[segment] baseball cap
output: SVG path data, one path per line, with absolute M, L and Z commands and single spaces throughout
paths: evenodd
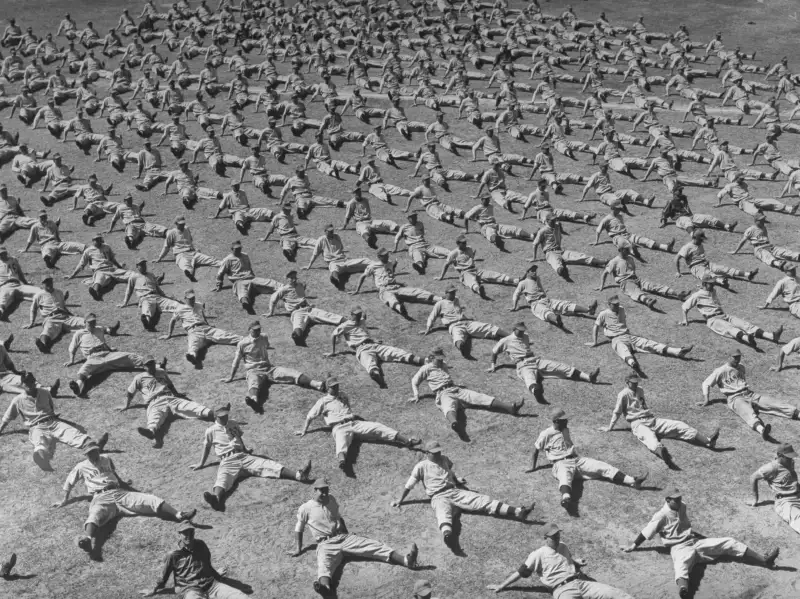
M 612 304 L 619 305 L 620 301 L 618 296 L 616 295 L 612 295 L 607 300 L 609 304 Z
M 84 320 L 87 321 L 96 321 L 97 317 L 95 313 L 90 312 L 85 315 Z
M 559 408 L 554 408 L 550 410 L 550 419 L 553 421 L 559 420 L 563 420 L 567 419 L 566 413 L 563 409 Z
M 434 348 L 430 353 L 429 355 L 439 357 L 444 357 L 445 354 L 443 349 L 441 348 Z
M 446 293 L 454 293 L 458 290 L 457 289 L 454 285 L 451 284 L 447 286 L 444 291 Z
M 420 597 L 425 598 L 430 597 L 432 590 L 432 586 L 429 580 L 421 579 L 415 582 L 414 587 L 414 594 Z
M 546 523 L 542 528 L 542 533 L 544 537 L 551 537 L 562 531 L 556 524 L 552 523 Z
M 527 330 L 526 324 L 521 321 L 516 323 L 515 324 L 513 328 L 513 329 L 523 331 Z
M 296 277 L 297 275 L 298 274 L 296 270 L 291 270 L 286 273 L 286 277 L 288 278 L 292 277 Z
M 151 354 L 149 354 L 144 357 L 144 364 L 153 363 L 157 362 L 156 361 L 155 357 Z
M 241 241 L 237 240 L 235 240 L 235 241 L 231 243 L 231 247 L 240 247 L 242 246 Z
M 91 442 L 84 448 L 83 453 L 87 455 L 93 451 L 98 451 L 99 453 L 100 449 L 99 447 L 96 443 L 92 442 Z
M 428 453 L 441 453 L 442 449 L 438 441 L 432 440 L 427 442 L 424 446 L 424 451 Z
M 195 297 L 195 293 L 193 289 L 189 289 L 184 292 L 184 298 L 193 298 Z
M 389 253 L 389 251 L 385 248 L 381 248 L 377 250 L 377 255 L 381 256 L 388 255 Z
M 762 222 L 766 221 L 766 217 L 767 216 L 760 212 L 756 214 L 753 216 L 755 222 Z
M 316 489 L 329 488 L 330 485 L 327 479 L 328 478 L 323 477 L 316 480 L 313 486 Z
M 635 374 L 630 374 L 625 378 L 625 382 L 634 382 L 638 383 L 641 380 L 639 376 Z
M 798 454 L 790 443 L 783 443 L 779 445 L 776 451 L 776 454 L 791 458 L 797 458 Z
M 290 204 L 282 204 L 281 209 L 286 212 L 291 212 L 291 208 L 292 208 Z
M 359 315 L 363 314 L 363 309 L 359 306 L 353 306 L 355 307 L 351 308 L 350 313 L 352 315 Z
M 730 355 L 734 357 L 741 357 L 742 355 L 741 351 L 737 348 L 732 351 Z
M 97 240 L 101 240 L 103 239 L 103 235 L 101 233 L 97 233 L 91 237 L 92 241 Z M 1 247 L 0 250 L 2 249 Z
M 193 526 L 187 522 L 180 525 L 177 530 L 178 533 L 181 534 L 189 532 L 193 532 L 197 529 Z
M 325 381 L 326 388 L 327 387 L 338 386 L 339 384 L 339 380 L 334 376 L 329 376 Z
M 179 216 L 175 218 L 174 222 L 175 224 L 186 223 L 186 220 L 184 216 Z
M 255 320 L 250 323 L 248 329 L 250 330 L 261 329 L 261 325 L 259 321 Z
M 334 226 L 331 224 L 329 224 L 325 226 L 324 230 L 327 231 L 332 231 L 334 230 Z
M 53 277 L 49 275 L 44 275 L 46 276 L 42 277 L 41 282 L 44 283 L 48 281 L 53 282 Z
M 716 282 L 716 280 L 714 276 L 708 274 L 704 274 L 701 279 L 701 283 L 704 284 L 712 284 Z
M 673 487 L 673 488 L 667 490 L 665 494 L 666 499 L 667 498 L 672 498 L 676 499 L 682 497 L 682 493 L 677 487 Z
M 465 243 L 467 242 L 467 238 L 463 235 L 459 235 L 456 239 L 456 243 Z
M 407 219 L 412 220 L 416 220 L 418 216 L 417 213 L 413 212 L 411 212 L 407 214 Z
M 696 230 L 692 232 L 692 237 L 696 240 L 702 239 L 706 239 L 707 237 L 704 231 L 700 230 Z
M 226 415 L 230 413 L 230 403 L 227 403 L 214 409 L 214 412 L 215 416 L 224 415 Z
M 145 263 L 145 264 L 147 263 L 147 259 L 143 257 L 142 257 L 137 260 L 136 260 L 135 264 L 137 265 Z

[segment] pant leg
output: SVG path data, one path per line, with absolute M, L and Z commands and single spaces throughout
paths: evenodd
M 241 458 L 241 454 L 222 459 L 218 467 L 214 487 L 222 488 L 225 491 L 229 491 L 241 474 L 243 469 Z
M 351 430 L 357 437 L 366 441 L 379 441 L 394 442 L 399 432 L 378 422 L 364 421 L 353 421 Z
M 590 479 L 598 479 L 602 478 L 612 480 L 620 471 L 616 468 L 604 462 L 590 458 L 582 457 L 577 458 L 577 471 L 583 478 Z
M 172 413 L 179 417 L 189 419 L 206 419 L 210 414 L 212 410 L 201 404 L 190 400 L 172 397 L 169 402 L 169 407 Z
M 558 481 L 559 487 L 567 486 L 572 487 L 574 479 L 578 471 L 577 468 L 577 459 L 564 459 L 556 462 L 552 465 L 552 474 Z
M 657 435 L 661 438 L 677 439 L 685 441 L 692 441 L 697 437 L 698 433 L 696 429 L 681 421 L 661 418 L 656 418 L 654 429 Z
M 742 558 L 745 554 L 747 550 L 747 546 L 741 542 L 729 537 L 722 538 L 706 538 L 695 541 L 694 545 L 694 549 L 700 561 L 707 562 L 712 562 L 723 556 L 729 556 L 738 558 Z
M 488 270 L 480 270 L 479 275 L 480 281 L 492 284 L 509 285 L 517 285 L 517 280 L 513 277 L 499 272 Z
M 207 592 L 208 599 L 247 599 L 248 596 L 239 590 L 233 587 L 216 580 L 215 580 Z M 185 596 L 181 599 L 187 599 Z
M 661 446 L 661 444 L 654 428 L 651 426 L 652 420 L 645 421 L 637 420 L 630 423 L 631 429 L 634 435 L 649 451 L 654 452 Z
M 119 513 L 123 516 L 130 516 L 143 515 L 152 516 L 157 515 L 161 506 L 165 502 L 161 498 L 151 494 L 129 491 L 117 491 L 115 499 Z
M 752 402 L 753 406 L 759 414 L 767 414 L 781 417 L 789 419 L 793 419 L 798 412 L 798 408 L 787 402 L 781 401 L 775 398 L 768 396 L 756 394 Z
M 147 405 L 146 412 L 146 424 L 151 430 L 160 429 L 166 421 L 170 412 L 170 403 L 168 397 L 162 396 L 154 399 Z
M 463 407 L 468 408 L 476 407 L 480 408 L 487 408 L 491 406 L 495 399 L 494 397 L 482 393 L 459 387 L 457 393 L 457 397 Z
M 281 470 L 284 468 L 281 464 L 271 459 L 245 454 L 241 459 L 242 469 L 251 476 L 262 478 L 272 478 L 276 479 L 280 478 Z
M 495 339 L 499 337 L 499 327 L 490 324 L 477 321 L 468 321 L 466 324 L 466 329 L 469 336 L 474 338 L 489 339 Z
M 636 352 L 664 355 L 669 347 L 665 344 L 634 335 L 628 335 L 631 339 Z
M 751 397 L 736 396 L 732 398 L 728 398 L 727 403 L 728 407 L 742 419 L 746 423 L 749 428 L 754 428 L 760 421 L 751 403 Z
M 800 498 L 796 497 L 791 498 L 777 499 L 775 500 L 774 509 L 777 514 L 796 532 L 800 533 Z

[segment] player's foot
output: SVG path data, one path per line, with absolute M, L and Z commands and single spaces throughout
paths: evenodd
M 46 472 L 52 472 L 53 470 L 48 457 L 43 449 L 38 449 L 33 452 L 33 459 L 37 466 L 42 470 Z
M 674 246 L 676 241 L 673 237 L 669 243 L 668 243 L 666 247 L 667 249 L 667 253 L 673 253 Z
M 109 439 L 109 434 L 108 432 L 104 432 L 98 440 L 97 443 L 98 450 L 102 452 L 107 444 Z
M 534 510 L 535 506 L 535 501 L 532 501 L 529 506 L 519 508 L 517 516 L 519 520 L 524 521 L 526 520 L 528 515 Z
M 69 380 L 68 385 L 70 389 L 76 397 L 81 397 L 82 395 L 82 391 L 81 387 L 78 382 L 74 380 Z
M 765 557 L 765 563 L 767 567 L 771 568 L 775 567 L 775 562 L 780 552 L 780 548 L 773 548 Z
M 61 384 L 60 378 L 57 378 L 54 382 L 50 387 L 49 391 L 52 397 L 57 397 L 58 392 L 60 388 L 60 384 Z
M 322 584 L 317 580 L 314 580 L 313 587 L 314 591 L 323 597 L 327 597 L 330 596 L 330 589 Z
M 411 543 L 408 551 L 405 557 L 405 564 L 407 568 L 411 569 L 415 569 L 417 565 L 418 547 L 415 543 Z
M 218 499 L 216 495 L 207 491 L 202 494 L 204 499 L 215 511 L 219 511 L 219 504 Z
M 118 319 L 109 329 L 109 334 L 112 336 L 116 336 L 118 332 L 121 325 L 121 323 Z
M 343 459 L 338 461 L 338 467 L 342 472 L 346 472 L 347 468 L 347 464 L 346 460 Z
M 178 513 L 177 518 L 180 521 L 191 521 L 195 517 L 197 513 L 197 509 L 192 509 L 187 511 L 182 511 Z
M 6 561 L 1 564 L 0 569 L 0 578 L 7 579 L 10 575 L 17 562 L 17 557 L 16 553 L 12 553 Z
M 83 536 L 78 539 L 77 544 L 79 548 L 88 553 L 92 551 L 92 545 L 90 537 Z
M 560 501 L 560 506 L 566 510 L 570 510 L 569 509 L 571 502 L 571 497 L 568 495 L 563 495 Z
M 163 436 L 157 432 L 154 432 L 154 437 L 152 443 L 152 447 L 155 449 L 161 449 L 163 446 Z
M 48 348 L 46 343 L 43 341 L 41 337 L 37 337 L 34 342 L 38 350 L 42 353 L 49 353 L 49 348 Z
M 598 305 L 597 299 L 593 299 L 588 308 L 588 314 L 594 316 Z
M 96 301 L 102 301 L 102 297 L 99 292 L 99 291 L 96 287 L 92 286 L 90 286 L 88 291 L 92 298 Z
M 254 412 L 258 414 L 263 413 L 263 409 L 257 400 L 251 397 L 247 396 L 246 395 L 245 400 L 246 405 L 250 407 Z
M 709 438 L 708 442 L 707 447 L 712 449 L 715 448 L 718 438 L 720 434 L 720 430 L 718 427 L 712 434 Z
M 725 226 L 725 230 L 729 232 L 733 232 L 738 224 L 738 221 L 734 221 Z
M 693 349 L 693 345 L 688 345 L 690 346 L 682 347 L 680 350 L 679 354 L 679 358 L 685 358 Z
M 634 481 L 633 486 L 636 489 L 641 489 L 643 483 L 648 477 L 650 472 L 646 472 L 638 476 L 634 477 Z
M 305 482 L 309 480 L 309 476 L 312 467 L 312 463 L 310 458 L 303 467 L 299 471 L 300 477 L 299 481 Z
M 600 368 L 599 367 L 592 371 L 589 376 L 589 380 L 591 384 L 596 384 L 600 372 Z
M 770 437 L 771 428 L 771 424 L 768 423 L 763 425 L 763 427 L 761 431 L 761 435 L 763 440 L 768 441 Z
M 422 440 L 418 438 L 412 437 L 408 439 L 406 446 L 410 448 L 421 444 Z
M 747 279 L 752 282 L 758 274 L 759 270 L 758 268 L 757 268 L 752 271 L 750 271 L 747 275 Z
M 156 436 L 154 431 L 146 427 L 137 427 L 137 432 L 141 435 L 150 440 L 154 440 Z
M 777 343 L 779 340 L 782 334 L 784 329 L 783 325 L 781 325 L 774 331 L 773 336 L 773 341 Z

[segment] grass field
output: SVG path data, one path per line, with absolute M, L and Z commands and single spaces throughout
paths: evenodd
M 295 436 L 318 393 L 293 387 L 273 386 L 264 417 L 255 415 L 243 403 L 244 380 L 223 385 L 233 354 L 231 347 L 212 347 L 203 372 L 184 362 L 185 336 L 165 342 L 141 329 L 135 307 L 117 310 L 123 291 L 119 285 L 101 304 L 92 301 L 80 279 L 56 284 L 69 292 L 77 313 L 94 310 L 102 323 L 122 318 L 122 335 L 113 342 L 118 349 L 169 356 L 172 380 L 191 398 L 211 406 L 231 400 L 234 419 L 247 422 L 245 442 L 291 468 L 312 458 L 315 476 L 327 475 L 351 530 L 401 547 L 415 539 L 425 571 L 415 572 L 378 563 L 349 563 L 338 588 L 340 598 L 407 598 L 417 577 L 433 579 L 436 597 L 488 598 L 487 583 L 500 581 L 540 544 L 539 523 L 557 521 L 572 552 L 590 560 L 586 571 L 597 580 L 617 585 L 640 599 L 676 596 L 670 558 L 657 541 L 628 556 L 620 552 L 662 504 L 661 488 L 681 486 L 697 531 L 710 536 L 733 536 L 760 550 L 781 546 L 778 572 L 734 564 L 717 564 L 700 573 L 697 599 L 798 597 L 798 536 L 763 502 L 756 510 L 746 506 L 749 474 L 772 457 L 774 451 L 721 403 L 699 410 L 700 383 L 734 346 L 695 320 L 688 328 L 678 327 L 679 302 L 660 300 L 661 314 L 624 299 L 632 331 L 676 345 L 695 344 L 690 362 L 642 355 L 647 396 L 658 415 L 685 420 L 706 432 L 722 427 L 718 452 L 669 441 L 667 446 L 682 470 L 671 473 L 626 430 L 603 434 L 627 369 L 606 344 L 590 350 L 591 319 L 568 318 L 566 334 L 533 318 L 529 312 L 508 313 L 512 288 L 489 287 L 490 302 L 460 289 L 459 296 L 473 317 L 508 328 L 519 319 L 527 321 L 537 353 L 588 370 L 600 365 L 602 386 L 546 381 L 547 399 L 566 410 L 580 454 L 605 460 L 630 473 L 650 470 L 647 490 L 640 492 L 600 482 L 586 482 L 577 517 L 568 517 L 559 506 L 556 483 L 546 466 L 525 474 L 533 441 L 547 423 L 547 408 L 528 402 L 520 418 L 479 411 L 468 412 L 469 444 L 450 433 L 430 394 L 417 406 L 407 403 L 413 366 L 385 365 L 389 390 L 379 391 L 350 353 L 327 359 L 330 327 L 315 327 L 305 349 L 293 346 L 287 317 L 262 318 L 275 365 L 293 365 L 314 376 L 338 375 L 358 414 L 425 439 L 439 439 L 471 488 L 515 504 L 537 499 L 531 525 L 470 515 L 462 517 L 462 556 L 454 556 L 441 542 L 433 515 L 419 488 L 401 510 L 389 508 L 421 454 L 383 445 L 364 445 L 359 449 L 352 478 L 337 470 L 331 435 L 318 428 L 302 439 Z M 142 408 L 119 413 L 131 375 L 117 373 L 90 391 L 88 399 L 75 399 L 66 391 L 56 400 L 61 416 L 85 426 L 94 436 L 110 430 L 112 456 L 122 475 L 133 477 L 135 487 L 161 496 L 180 508 L 198 507 L 199 536 L 209 544 L 217 567 L 227 566 L 231 577 L 252 587 L 254 598 L 311 597 L 316 565 L 313 550 L 290 559 L 296 508 L 313 495 L 310 487 L 289 481 L 246 479 L 228 500 L 226 513 L 213 512 L 201 499 L 214 481 L 215 466 L 193 473 L 188 468 L 200 458 L 203 424 L 175 421 L 159 451 L 135 432 L 145 416 Z M 18 580 L 0 583 L 0 597 L 69 599 L 128 598 L 155 582 L 164 555 L 177 543 L 173 525 L 153 518 L 124 519 L 116 525 L 96 562 L 75 546 L 88 506 L 77 501 L 57 511 L 47 506 L 60 499 L 62 482 L 81 454 L 60 445 L 52 474 L 41 474 L 32 462 L 27 437 L 17 425 L 0 437 L 0 554 L 19 553 Z M 633 22 L 640 13 L 651 30 L 673 31 L 686 22 L 695 41 L 708 41 L 716 30 L 724 31 L 727 48 L 758 49 L 757 61 L 772 64 L 785 54 L 796 65 L 798 24 L 793 3 L 780 1 L 677 2 L 667 4 L 641 1 L 575 3 L 579 18 L 595 18 L 602 9 L 613 23 Z M 486 374 L 492 343 L 475 340 L 472 363 L 459 356 L 444 329 L 420 338 L 428 307 L 410 305 L 411 324 L 384 307 L 371 286 L 356 299 L 332 288 L 321 262 L 301 274 L 321 307 L 344 314 L 356 302 L 366 308 L 376 337 L 423 355 L 436 346 L 446 347 L 456 382 L 512 401 L 526 394 L 512 367 Z M 727 311 L 771 329 L 785 324 L 784 340 L 800 334 L 800 328 L 786 310 L 757 310 L 779 275 L 748 255 L 728 256 L 740 234 L 712 232 L 706 245 L 710 259 L 749 269 L 762 266 L 761 285 L 733 284 L 734 293 L 720 294 Z M 114 183 L 115 200 L 129 190 L 147 203 L 148 220 L 167 224 L 184 211 L 175 195 L 141 194 L 132 189 L 133 167 L 120 176 L 105 163 L 93 165 L 71 144 L 60 147 L 46 132 L 29 130 L 4 110 L 0 118 L 37 149 L 56 145 L 80 178 L 96 171 L 102 184 Z M 82 26 L 90 17 L 103 34 L 127 4 L 5 1 L 3 13 L 41 34 L 56 27 L 66 7 Z M 76 369 L 65 369 L 68 339 L 62 339 L 46 359 L 34 349 L 35 331 L 25 331 L 28 305 L 23 305 L 0 332 L 16 334 L 11 358 L 46 381 L 71 378 Z M 798 370 L 769 373 L 778 346 L 761 341 L 762 353 L 741 347 L 753 390 L 796 400 Z M 215 325 L 244 334 L 250 317 L 242 312 L 229 288 L 214 294 L 214 271 L 203 269 L 194 288 Z M 202 202 L 186 216 L 199 250 L 222 259 L 238 234 L 230 221 L 209 221 L 217 206 Z M 552 298 L 602 301 L 615 290 L 596 292 L 601 270 L 572 267 L 573 284 L 564 283 L 542 262 L 543 283 Z M 665 241 L 674 235 L 681 246 L 686 236 L 676 228 L 657 229 L 667 190 L 658 182 L 632 184 L 638 191 L 658 193 L 657 209 L 633 208 L 628 229 Z M 511 240 L 502 254 L 473 232 L 468 242 L 480 252 L 485 267 L 520 275 L 531 252 L 527 244 Z M 256 224 L 243 242 L 259 275 L 281 278 L 289 267 L 275 242 L 259 243 L 265 225 Z M 692 290 L 694 278 L 673 279 L 673 256 L 646 250 L 640 276 Z M 734 206 L 713 210 L 714 190 L 687 190 L 694 210 L 750 225 Z M 432 262 L 427 278 L 415 274 L 404 254 L 397 254 L 404 282 L 436 291 L 457 280 L 433 281 L 441 263 Z M 770 232 L 774 244 L 797 247 L 797 219 L 770 214 Z M 62 237 L 88 242 L 91 235 L 65 201 L 50 212 L 63 218 Z M 326 223 L 341 224 L 342 210 L 317 210 L 298 226 L 301 235 L 318 236 Z M 147 239 L 136 253 L 125 249 L 120 231 L 106 238 L 128 266 L 141 254 L 154 260 L 161 242 Z M 308 176 L 320 194 L 347 199 L 354 178 L 339 182 L 311 170 Z M 458 230 L 422 215 L 430 241 L 453 248 Z M 763 140 L 763 129 L 718 127 L 730 143 L 750 146 Z M 38 208 L 37 195 L 18 184 L 6 166 L 0 176 L 32 215 Z M 189 284 L 173 264 L 155 265 L 155 271 L 166 272 L 165 292 L 178 297 Z M 568 224 L 564 247 L 580 250 L 593 240 L 594 228 Z M 580 188 L 570 185 L 555 201 L 566 208 L 605 211 L 599 202 L 577 205 Z M 468 209 L 476 186 L 455 183 L 442 200 Z M 799 443 L 798 423 L 769 418 L 777 440 Z M 351 257 L 374 255 L 351 227 L 341 234 Z M 45 267 L 35 252 L 19 257 L 31 281 L 39 281 Z M 476 140 L 480 133 L 447 110 L 446 118 L 458 136 Z M 372 199 L 374 216 L 404 222 L 401 209 Z M 399 172 L 381 165 L 386 180 L 413 188 L 409 164 Z M 487 166 L 441 152 L 444 162 L 474 173 Z M 800 157 L 798 138 L 788 133 L 780 139 L 784 157 Z M 557 168 L 590 175 L 586 159 L 574 164 L 556 153 Z M 523 582 L 509 596 L 548 596 L 537 583 Z M 777 195 L 784 182 L 750 184 L 756 197 Z M 534 156 L 536 142 L 526 145 L 503 137 L 504 150 Z M 386 136 L 394 146 L 415 151 L 421 133 L 409 144 L 393 129 Z M 207 185 L 227 190 L 227 182 L 198 164 Z M 406 106 L 409 120 L 433 121 L 431 110 Z M 336 157 L 355 163 L 361 147 L 350 143 Z M 248 184 L 244 187 L 254 205 L 272 205 Z M 293 155 L 286 165 L 271 164 L 278 173 L 290 174 L 300 158 Z M 515 190 L 532 190 L 532 182 L 511 177 L 508 184 Z M 608 241 L 591 252 L 609 258 L 616 252 Z M 25 246 L 23 231 L 6 243 L 15 252 Z M 247 155 L 229 136 L 222 140 L 226 151 Z M 561 13 L 566 2 L 542 3 L 546 13 Z M 369 130 L 351 115 L 344 120 L 348 129 Z M 59 265 L 68 274 L 77 258 L 66 257 Z M 515 216 L 498 212 L 498 221 L 516 224 Z M 314 103 L 308 116 L 321 117 L 322 103 Z M 561 85 L 563 95 L 578 94 L 577 86 Z M 686 163 L 686 173 L 701 174 L 701 166 Z M 266 297 L 256 299 L 256 311 L 266 311 Z M 619 175 L 612 177 L 619 189 L 630 186 Z M 629 148 L 628 155 L 643 156 L 642 148 Z M 140 140 L 125 132 L 130 147 Z M 522 225 L 535 232 L 534 219 Z M 170 169 L 175 159 L 164 151 Z M 525 119 L 541 124 L 542 115 Z M 719 82 L 698 80 L 702 87 Z M 223 98 L 214 102 L 224 112 Z

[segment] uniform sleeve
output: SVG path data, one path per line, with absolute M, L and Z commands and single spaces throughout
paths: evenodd
M 83 473 L 80 467 L 80 464 L 77 464 L 72 470 L 68 476 L 62 489 L 66 491 L 72 489 L 79 481 L 83 480 Z
M 541 552 L 537 550 L 530 554 L 518 571 L 521 577 L 526 578 L 530 577 L 534 573 L 539 573 L 542 571 Z
M 539 435 L 534 445 L 535 449 L 539 451 L 543 451 L 547 438 L 547 431 L 542 431 Z
M 771 462 L 760 467 L 754 474 L 757 478 L 765 480 L 769 482 L 774 478 L 777 470 L 777 468 L 775 464 Z
M 652 539 L 655 535 L 659 533 L 663 527 L 664 523 L 664 516 L 660 511 L 655 514 L 647 525 L 642 529 L 641 534 L 648 540 Z
M 625 414 L 627 411 L 627 395 L 626 391 L 623 391 L 618 394 L 617 398 L 617 402 L 613 412 L 615 416 L 619 416 Z
M 16 400 L 12 399 L 12 400 L 3 416 L 2 421 L 3 423 L 7 423 L 13 421 L 18 417 L 19 413 Z
M 706 392 L 712 388 L 718 385 L 720 376 L 720 368 L 716 369 L 703 381 L 702 386 L 703 391 Z
M 472 219 L 480 212 L 483 207 L 482 205 L 477 205 L 465 213 L 465 214 L 464 218 L 468 220 Z
M 298 509 L 297 516 L 297 522 L 295 528 L 295 532 L 302 533 L 304 530 L 308 521 L 308 514 L 304 504 Z
M 325 396 L 319 399 L 309 411 L 306 418 L 308 420 L 312 420 L 322 415 L 324 410 L 325 402 Z
M 413 489 L 415 485 L 423 480 L 424 476 L 421 461 L 415 465 L 415 466 L 408 480 L 405 485 L 405 489 L 409 490 Z
M 80 344 L 80 340 L 82 336 L 82 331 L 77 331 L 73 336 L 70 342 L 68 350 L 70 354 L 74 354 L 78 349 Z
M 492 353 L 495 355 L 497 355 L 505 351 L 506 351 L 506 347 L 507 343 L 506 338 L 502 338 L 493 346 Z
M 698 294 L 699 293 L 695 292 L 688 297 L 682 304 L 683 311 L 687 312 L 697 305 L 698 301 Z
M 141 376 L 135 376 L 128 387 L 127 392 L 129 395 L 133 395 L 141 389 Z

